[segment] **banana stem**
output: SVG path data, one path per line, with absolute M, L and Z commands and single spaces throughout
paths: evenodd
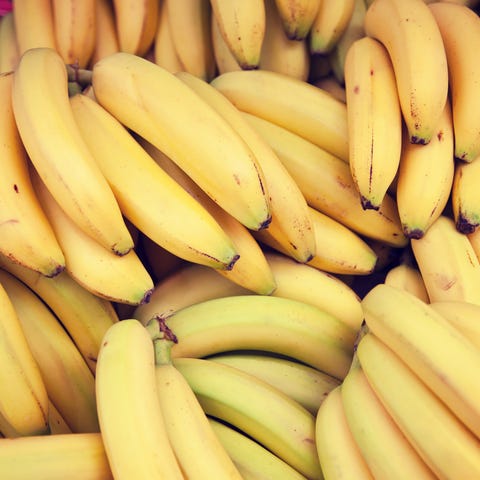
M 179 341 L 173 332 L 166 323 L 166 318 L 158 315 L 157 315 L 148 321 L 146 327 L 150 334 L 153 342 L 155 355 L 155 365 L 163 365 L 170 364 L 172 360 L 171 355 L 171 347 Z
M 68 77 L 69 82 L 74 82 L 84 87 L 91 85 L 92 81 L 92 76 L 93 72 L 90 70 L 82 69 L 75 65 L 67 64 L 66 66 Z

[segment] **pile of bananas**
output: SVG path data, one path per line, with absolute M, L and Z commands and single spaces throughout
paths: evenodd
M 244 479 L 249 480 L 480 479 L 480 61 L 480 20 L 476 1 L 370 0 L 16 0 L 0 3 L 0 163 L 0 478 L 8 480 Z

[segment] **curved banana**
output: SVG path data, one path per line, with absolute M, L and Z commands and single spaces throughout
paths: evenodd
M 14 73 L 12 98 L 14 115 L 22 141 L 35 168 L 56 200 L 68 215 L 80 228 L 106 248 L 119 255 L 127 253 L 133 246 L 133 242 L 126 226 L 115 198 L 107 182 L 88 149 L 75 122 L 69 103 L 67 73 L 63 60 L 55 50 L 46 48 L 29 49 L 22 57 Z M 33 75 L 35 82 L 30 81 Z
M 226 121 L 186 85 L 172 74 L 150 61 L 128 53 L 116 53 L 96 63 L 93 70 L 93 87 L 97 100 L 124 125 L 138 134 L 168 156 L 181 168 L 210 196 L 223 208 L 247 227 L 255 230 L 267 227 L 271 217 L 263 174 L 251 151 L 241 138 Z M 143 98 L 141 103 L 137 102 L 139 98 Z
M 478 404 L 478 396 L 480 392 L 480 382 L 476 373 L 480 365 L 480 351 L 444 318 L 433 309 L 413 295 L 400 289 L 383 284 L 378 284 L 363 298 L 362 303 L 368 329 L 396 354 L 447 406 L 462 422 L 478 436 L 480 432 L 480 408 Z
M 474 126 L 480 122 L 480 105 L 477 94 L 477 80 L 480 74 L 480 68 L 476 60 L 476 54 L 480 47 L 480 20 L 477 13 L 465 4 L 458 4 L 447 2 L 436 2 L 428 6 L 433 15 L 439 28 L 443 41 L 447 59 L 452 106 L 454 137 L 455 141 L 454 154 L 457 159 L 470 162 L 477 158 L 480 154 L 480 133 Z
M 216 268 L 231 269 L 238 257 L 232 240 L 209 212 L 162 169 L 119 121 L 99 104 L 85 95 L 78 94 L 70 98 L 73 115 L 82 135 L 92 154 L 113 191 L 123 215 L 142 232 L 157 243 L 174 254 L 188 261 L 205 264 Z
M 321 0 L 316 16 L 311 26 L 309 38 L 309 47 L 311 54 L 327 54 L 331 52 L 346 29 L 353 15 L 355 0 Z
M 95 399 L 95 378 L 77 348 L 57 318 L 32 290 L 15 277 L 6 271 L 0 270 L 0 280 L 12 302 L 24 331 L 30 349 L 41 373 L 48 396 L 74 433 L 98 432 L 98 422 Z
M 109 301 L 133 305 L 137 305 L 147 301 L 154 286 L 152 278 L 136 252 L 132 249 L 127 255 L 119 256 L 107 250 L 86 234 L 67 216 L 36 172 L 32 171 L 32 181 L 39 200 L 54 230 L 66 258 L 66 270 L 70 276 L 84 288 L 93 294 Z
M 169 441 L 183 473 L 186 478 L 206 479 L 243 480 L 237 468 L 213 430 L 200 403 L 185 377 L 172 362 L 170 351 L 174 336 L 169 332 L 163 332 L 161 328 L 166 325 L 161 325 L 159 330 L 151 332 L 154 344 L 155 354 L 155 376 L 159 407 L 164 419 Z
M 404 247 L 408 242 L 402 231 L 395 200 L 391 195 L 386 195 L 379 210 L 364 210 L 361 205 L 360 196 L 354 184 L 349 165 L 345 162 L 309 141 L 292 132 L 258 116 L 244 113 L 245 116 L 252 125 L 266 140 L 271 146 L 299 186 L 309 205 L 313 208 L 329 216 L 348 227 L 355 232 L 370 238 L 380 240 L 385 243 L 397 247 Z
M 453 153 L 454 145 L 454 135 L 450 103 L 447 99 L 444 110 L 434 131 L 435 133 L 428 145 L 416 145 L 409 142 L 405 133 L 396 184 L 396 198 L 399 215 L 405 235 L 409 238 L 421 238 L 434 222 L 442 213 L 449 200 L 453 188 L 455 165 Z
M 340 384 L 339 380 L 323 372 L 302 363 L 285 358 L 276 356 L 263 352 L 239 352 L 232 351 L 207 357 L 209 360 L 234 367 L 257 377 L 278 389 L 299 403 L 314 415 L 316 415 L 318 408 L 333 388 Z
M 254 70 L 250 71 L 233 71 L 222 74 L 213 79 L 210 83 L 229 99 L 239 110 L 254 115 L 293 132 L 347 162 L 348 158 L 348 143 L 347 114 L 345 104 L 326 92 L 306 82 L 281 73 L 264 70 Z
M 225 72 L 237 70 L 242 70 L 236 59 L 222 35 L 217 21 L 215 15 L 211 15 L 211 26 L 210 24 L 211 31 L 212 47 L 213 55 L 216 66 L 217 74 L 225 73 Z
M 46 436 L 31 436 L 13 439 L 0 439 L 0 477 L 15 480 L 27 480 L 32 478 L 54 480 L 63 480 L 67 478 L 74 480 L 113 480 L 113 478 L 106 455 L 101 435 L 97 433 L 66 433 Z
M 0 18 L 0 73 L 12 71 L 16 68 L 20 57 L 15 28 L 14 20 L 12 10 L 1 17 Z
M 98 358 L 95 384 L 97 407 L 101 433 L 105 450 L 114 478 L 120 480 L 163 478 L 170 480 L 183 480 L 184 478 L 168 437 L 165 422 L 160 409 L 156 386 L 154 348 L 151 336 L 141 323 L 134 319 L 126 319 L 112 325 L 105 334 Z
M 223 95 L 208 83 L 186 72 L 180 72 L 175 75 L 213 108 L 232 127 L 248 146 L 256 159 L 265 178 L 265 187 L 269 197 L 270 209 L 272 219 L 267 229 L 274 238 L 285 238 L 284 244 L 290 255 L 300 262 L 307 262 L 315 253 L 315 235 L 308 205 L 300 189 L 285 167 L 269 145 L 248 122 L 237 108 Z
M 371 386 L 397 425 L 414 448 L 438 478 L 477 478 L 480 473 L 480 458 L 479 454 L 480 441 L 439 398 L 397 355 L 373 334 L 365 334 L 357 345 L 357 354 L 362 368 Z
M 236 368 L 199 358 L 174 358 L 173 364 L 183 375 L 194 392 L 206 414 L 217 418 L 231 424 L 253 438 L 302 474 L 309 478 L 319 478 L 321 472 L 314 440 L 314 416 L 298 403 L 265 382 Z M 178 345 L 182 341 L 179 336 Z M 176 334 L 173 327 L 172 332 Z
M 365 16 L 364 25 L 366 34 L 380 41 L 388 51 L 394 68 L 399 98 L 403 116 L 408 132 L 408 140 L 413 143 L 428 144 L 432 138 L 444 108 L 448 93 L 448 70 L 446 54 L 439 28 L 431 11 L 423 0 L 375 0 L 368 8 Z
M 361 198 L 362 208 L 367 209 L 378 209 L 397 173 L 400 162 L 402 146 L 402 117 L 393 67 L 386 49 L 379 41 L 369 37 L 364 37 L 353 42 L 346 55 L 344 69 L 349 140 L 349 163 L 353 180 Z
M 353 479 L 362 480 L 375 480 L 371 473 L 347 423 L 342 397 L 341 386 L 337 386 L 329 394 L 322 403 L 317 413 L 315 423 L 315 440 L 320 463 L 324 478 L 331 480 Z
M 401 480 L 409 478 L 434 480 L 438 478 L 425 463 L 403 434 L 370 385 L 366 376 L 356 360 L 341 385 L 341 395 L 347 423 L 358 447 L 374 478 L 382 478 L 394 480 Z
M 0 74 L 0 100 L 3 106 L 3 112 L 0 118 L 0 155 L 2 159 L 2 174 L 0 178 L 0 188 L 2 192 L 2 198 L 0 204 L 0 235 L 3 239 L 0 243 L 0 253 L 15 262 L 49 277 L 53 277 L 61 272 L 65 267 L 65 258 L 50 223 L 41 207 L 30 180 L 28 166 L 29 161 L 17 128 L 12 108 L 11 100 L 13 80 L 13 72 Z
M 430 227 L 424 236 L 420 239 L 411 239 L 411 246 L 416 262 L 421 273 L 431 302 L 442 300 L 460 300 L 480 304 L 480 262 L 468 237 L 456 230 L 454 220 L 449 216 L 441 215 Z
M 158 19 L 160 1 L 156 0 L 113 0 L 114 13 L 114 17 L 116 21 L 116 28 L 120 51 L 140 56 L 144 56 L 150 48 L 154 40 Z
M 322 0 L 274 0 L 275 8 L 277 9 L 279 18 L 281 19 L 282 27 L 288 39 L 298 41 L 305 40 L 309 34 L 312 26 L 322 2 Z
M 427 290 L 421 274 L 417 267 L 408 263 L 403 262 L 394 266 L 388 270 L 385 276 L 384 281 L 385 284 L 404 290 L 414 295 L 424 302 L 429 304 L 429 299 Z
M 116 26 L 116 22 L 112 0 L 97 0 L 94 7 L 95 11 L 94 15 L 95 21 L 95 25 L 94 29 L 95 33 L 94 45 L 89 64 L 90 70 L 96 62 L 102 58 L 119 51 L 120 49 Z
M 166 325 L 177 335 L 178 341 L 172 348 L 172 357 L 202 357 L 230 350 L 261 350 L 286 355 L 340 379 L 345 375 L 351 361 L 356 332 L 336 318 L 314 306 L 300 301 L 278 297 L 255 295 L 239 295 L 208 300 L 183 308 L 166 317 Z
M 0 257 L 0 266 L 25 284 L 39 296 L 49 307 L 54 313 L 75 343 L 91 371 L 95 373 L 97 357 L 103 336 L 110 325 L 118 320 L 118 316 L 111 302 L 94 295 L 79 284 L 65 271 L 51 279 L 29 269 L 15 263 L 4 257 Z

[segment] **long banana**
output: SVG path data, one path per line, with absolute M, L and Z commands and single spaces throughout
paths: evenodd
M 468 430 L 465 426 L 439 398 L 397 355 L 373 334 L 365 334 L 357 345 L 357 354 L 362 368 L 370 384 L 393 419 L 415 449 L 438 478 L 477 478 L 480 473 L 480 458 L 479 454 L 480 440 Z M 462 368 L 462 374 L 466 368 Z
M 12 10 L 1 17 L 0 18 L 0 73 L 12 71 L 16 68 L 20 57 L 16 34 L 16 33 Z
M 409 142 L 424 144 L 429 143 L 433 136 L 446 102 L 448 91 L 448 70 L 445 49 L 440 31 L 432 12 L 423 0 L 374 0 L 367 10 L 364 23 L 366 34 L 380 41 L 388 50 L 395 72 L 398 94 L 403 116 L 408 132 Z
M 172 363 L 184 376 L 197 397 L 205 413 L 227 422 L 249 435 L 308 478 L 318 478 L 321 474 L 314 439 L 315 417 L 298 403 L 268 384 L 251 375 L 234 368 L 204 359 L 194 358 L 175 358 Z
M 271 219 L 263 175 L 250 149 L 225 120 L 187 86 L 172 74 L 152 62 L 127 53 L 117 53 L 97 62 L 93 70 L 93 85 L 96 99 L 123 124 L 140 135 L 164 153 L 176 163 L 208 194 L 228 212 L 246 226 L 254 230 L 265 228 Z
M 211 23 L 210 27 L 211 31 L 212 45 L 213 56 L 216 64 L 216 70 L 218 74 L 225 73 L 229 71 L 242 70 L 236 59 L 222 35 L 217 21 L 215 15 L 211 15 Z
M 67 71 L 63 60 L 55 50 L 47 48 L 29 49 L 22 57 L 14 74 L 12 98 L 14 115 L 21 137 L 32 163 L 54 197 L 68 215 L 81 229 L 108 249 L 119 255 L 127 253 L 133 246 L 133 242 L 126 226 L 115 198 L 106 180 L 91 155 L 75 123 L 68 97 Z M 33 75 L 35 82 L 30 81 Z
M 2 199 L 0 203 L 0 233 L 2 240 L 0 247 L 0 252 L 15 262 L 49 277 L 55 276 L 65 268 L 65 258 L 51 226 L 41 207 L 30 180 L 28 168 L 29 161 L 17 128 L 13 112 L 11 99 L 13 80 L 13 73 L 0 74 L 0 100 L 3 106 L 3 113 L 0 118 L 0 155 L 2 159 L 3 173 L 0 179 L 0 188 L 2 192 Z
M 322 2 L 321 0 L 274 0 L 275 6 L 282 23 L 283 28 L 287 38 L 289 39 L 298 41 L 307 39 L 316 16 Z
M 151 336 L 141 323 L 133 319 L 126 319 L 112 325 L 106 333 L 99 353 L 95 383 L 97 407 L 101 434 L 106 454 L 113 475 L 116 480 L 135 478 L 141 480 L 159 478 L 184 480 L 184 478 L 168 437 L 166 426 L 159 405 L 156 386 L 154 348 Z
M 368 329 L 398 355 L 415 373 L 447 406 L 463 423 L 478 436 L 480 432 L 480 409 L 477 402 L 480 389 L 480 384 L 476 372 L 480 365 L 480 351 L 476 348 L 454 327 L 433 309 L 413 295 L 400 289 L 383 284 L 377 284 L 363 299 L 362 304 Z

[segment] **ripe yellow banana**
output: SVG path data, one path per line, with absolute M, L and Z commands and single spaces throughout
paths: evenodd
M 410 143 L 404 131 L 404 135 L 399 169 L 396 181 L 396 199 L 400 218 L 405 235 L 409 238 L 421 238 L 434 222 L 442 213 L 449 200 L 453 186 L 455 166 L 453 155 L 454 143 L 454 136 L 450 103 L 447 99 L 444 110 L 437 125 L 432 138 L 428 145 L 418 145 Z
M 89 64 L 90 69 L 99 60 L 120 50 L 119 41 L 116 28 L 116 22 L 112 0 L 97 0 L 94 5 L 95 11 L 94 15 L 95 21 L 95 28 L 94 26 L 95 36 L 94 45 Z
M 242 70 L 235 57 L 231 51 L 228 45 L 225 41 L 220 30 L 218 23 L 214 15 L 211 15 L 211 36 L 213 56 L 216 65 L 216 69 L 219 74 L 228 72 L 229 71 Z
M 421 273 L 417 267 L 408 263 L 403 262 L 388 269 L 384 279 L 384 283 L 391 286 L 405 290 L 414 295 L 426 303 L 429 303 L 429 297 Z
M 263 175 L 250 149 L 226 121 L 186 85 L 172 74 L 150 61 L 128 53 L 117 53 L 98 62 L 93 68 L 93 86 L 96 99 L 123 124 L 140 135 L 164 153 L 176 163 L 210 196 L 228 212 L 246 226 L 254 230 L 265 228 L 271 219 Z
M 107 182 L 88 149 L 75 122 L 71 109 L 68 96 L 67 70 L 61 57 L 55 50 L 46 48 L 30 49 L 23 55 L 14 74 L 12 98 L 14 115 L 21 137 L 32 163 L 54 197 L 66 213 L 80 228 L 106 248 L 119 255 L 127 253 L 133 246 L 133 242 L 126 226 L 115 198 Z M 30 81 L 33 75 L 35 82 Z
M 205 264 L 216 268 L 231 269 L 238 256 L 231 239 L 205 208 L 190 195 L 158 165 L 118 120 L 99 104 L 85 95 L 78 94 L 70 98 L 73 115 L 82 135 L 92 154 L 113 191 L 123 215 L 142 232 L 154 241 L 174 254 L 188 261 Z
M 480 383 L 477 372 L 480 367 L 480 351 L 444 318 L 428 305 L 406 291 L 383 284 L 378 284 L 363 298 L 362 303 L 368 329 L 399 356 L 415 373 L 448 407 L 462 422 L 478 436 L 480 432 L 480 409 L 478 405 L 478 397 L 480 393 Z
M 470 431 L 465 426 L 439 398 L 396 354 L 375 336 L 369 333 L 362 337 L 357 347 L 357 354 L 362 368 L 370 384 L 393 419 L 415 449 L 438 478 L 477 478 L 480 474 L 480 458 L 479 454 L 480 440 Z M 467 366 L 463 366 L 458 372 L 464 373 Z
M 0 73 L 12 71 L 16 68 L 20 57 L 12 10 L 1 17 L 0 18 Z
M 109 465 L 100 433 L 68 433 L 47 436 L 30 436 L 21 438 L 0 440 L 0 477 L 12 480 L 27 480 L 33 478 L 40 480 L 63 480 L 67 478 L 74 480 L 114 480 Z
M 392 196 L 386 195 L 379 210 L 364 210 L 361 205 L 360 197 L 353 180 L 348 163 L 333 155 L 311 142 L 292 132 L 258 116 L 244 113 L 247 119 L 271 146 L 299 186 L 310 206 L 329 216 L 348 227 L 355 232 L 370 238 L 376 239 L 396 247 L 404 247 L 408 241 L 402 231 L 397 209 L 397 204 Z
M 348 138 L 346 105 L 326 92 L 304 81 L 280 73 L 263 70 L 252 71 L 232 71 L 218 76 L 210 83 L 227 97 L 240 110 L 254 115 L 284 128 L 304 138 L 344 160 L 348 162 Z
M 364 37 L 351 44 L 345 59 L 344 72 L 349 140 L 349 163 L 353 179 L 361 198 L 363 209 L 378 209 L 397 173 L 400 162 L 402 143 L 402 118 L 393 67 L 386 49 L 379 41 L 369 37 Z
M 432 139 L 446 102 L 448 91 L 448 70 L 445 49 L 440 31 L 432 12 L 423 0 L 374 0 L 367 10 L 364 23 L 366 34 L 380 41 L 388 51 L 394 68 L 399 98 L 403 116 L 408 132 L 409 141 L 413 143 L 427 144 Z
M 320 478 L 321 472 L 314 441 L 315 417 L 298 403 L 265 382 L 236 368 L 199 358 L 174 358 L 173 363 L 185 378 L 197 397 L 205 413 L 229 423 L 241 430 L 261 444 L 308 478 Z
M 347 423 L 342 397 L 341 386 L 336 386 L 322 403 L 317 413 L 315 423 L 315 441 L 324 479 L 335 480 L 349 479 L 366 480 L 375 480 L 371 473 Z
M 288 39 L 300 41 L 301 40 L 306 40 L 310 32 L 312 25 L 323 0 L 274 0 L 275 8 L 277 9 L 285 34 Z
M 105 450 L 114 478 L 120 480 L 163 478 L 170 480 L 183 480 L 184 478 L 168 437 L 166 426 L 159 405 L 156 383 L 154 350 L 152 337 L 142 324 L 134 319 L 126 319 L 112 325 L 106 333 L 98 358 L 95 388 L 100 428 Z
M 456 230 L 454 220 L 448 216 L 442 214 L 432 225 L 421 239 L 411 239 L 411 246 L 416 262 L 421 273 L 431 302 L 442 300 L 460 300 L 480 304 L 480 262 L 468 237 Z
M 13 112 L 11 99 L 13 80 L 13 73 L 5 73 L 0 76 L 0 100 L 3 106 L 3 112 L 0 118 L 0 155 L 2 159 L 2 174 L 0 178 L 0 188 L 2 192 L 2 200 L 0 204 L 0 234 L 2 238 L 0 245 L 0 253 L 15 262 L 49 277 L 59 274 L 65 267 L 65 258 L 51 226 L 41 207 L 30 180 L 28 168 L 29 161 L 17 128 Z
M 16 311 L 26 337 L 31 352 L 39 368 L 49 398 L 65 420 L 73 432 L 78 433 L 98 432 L 98 423 L 95 399 L 94 376 L 75 345 L 56 317 L 37 295 L 18 279 L 6 271 L 0 270 L 0 281 L 4 287 Z
M 428 6 L 433 15 L 439 28 L 443 41 L 447 58 L 453 117 L 453 127 L 455 134 L 455 157 L 463 161 L 472 162 L 480 153 L 480 133 L 475 126 L 480 122 L 477 88 L 477 80 L 480 73 L 480 68 L 476 59 L 476 54 L 480 47 L 480 20 L 475 12 L 466 5 L 444 2 L 436 2 Z

